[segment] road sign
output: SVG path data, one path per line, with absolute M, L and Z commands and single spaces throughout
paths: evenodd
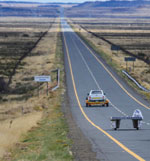
M 34 81 L 37 82 L 51 82 L 51 77 L 49 76 L 34 76 Z
M 128 63 L 127 65 L 128 62 L 133 62 L 133 72 L 134 70 L 134 63 L 136 60 L 136 58 L 134 57 L 126 57 L 125 56 L 124 61 L 126 61 L 126 72 L 127 70 Z
M 127 61 L 136 61 L 136 58 L 134 57 L 125 57 L 124 60 Z
M 116 51 L 120 50 L 120 47 L 115 45 L 111 45 L 111 50 L 116 50 Z

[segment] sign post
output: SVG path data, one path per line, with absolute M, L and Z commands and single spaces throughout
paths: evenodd
M 48 82 L 51 82 L 51 76 L 34 76 L 34 80 L 35 82 L 46 82 L 47 83 L 47 95 L 48 95 Z M 38 89 L 39 90 L 39 89 Z M 39 92 L 39 91 L 38 91 Z
M 47 83 L 47 97 L 48 95 L 48 81 Z
M 133 72 L 134 70 L 134 63 L 136 60 L 136 58 L 134 57 L 125 57 L 124 60 L 126 63 L 126 72 L 128 67 L 128 62 L 133 62 Z

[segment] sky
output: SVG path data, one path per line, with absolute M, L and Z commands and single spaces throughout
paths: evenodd
M 49 2 L 47 3 L 52 2 L 63 2 L 68 3 L 69 2 L 76 3 L 74 2 L 79 3 L 81 3 L 87 1 L 96 1 L 94 0 L 7 0 L 10 1 L 19 1 L 32 2 Z M 5 0 L 0 0 L 0 1 L 4 1 Z M 97 0 L 97 1 L 98 1 L 99 0 Z

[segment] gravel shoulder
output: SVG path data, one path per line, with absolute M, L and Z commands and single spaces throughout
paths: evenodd
M 63 100 L 65 101 L 62 104 L 62 109 L 66 119 L 69 129 L 68 137 L 73 141 L 72 148 L 71 150 L 73 154 L 74 158 L 75 161 L 99 161 L 96 157 L 96 153 L 92 151 L 92 146 L 89 141 L 84 135 L 81 130 L 77 125 L 72 115 L 71 108 L 68 96 L 67 87 L 67 85 L 65 85 L 66 87 L 66 89 Z

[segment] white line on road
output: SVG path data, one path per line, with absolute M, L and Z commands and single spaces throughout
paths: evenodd
M 101 90 L 101 88 L 94 75 L 87 63 L 82 54 L 80 50 L 75 42 L 72 37 L 72 36 L 69 37 L 73 40 L 72 41 L 77 49 L 83 61 L 89 72 L 95 83 L 99 90 Z M 107 96 L 107 98 L 114 109 L 123 115 L 127 117 L 128 117 L 128 115 L 122 111 L 110 101 L 110 100 Z M 142 121 L 141 123 L 148 125 L 150 125 L 150 123 L 144 122 Z

